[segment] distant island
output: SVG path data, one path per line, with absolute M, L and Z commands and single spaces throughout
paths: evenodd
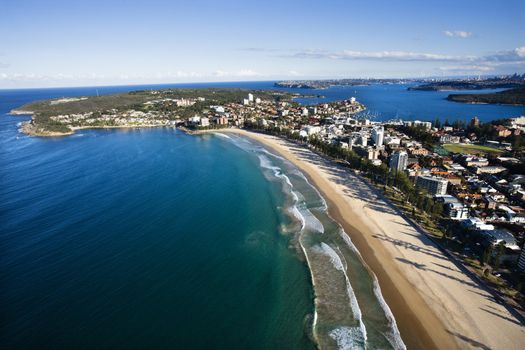
M 502 91 L 497 93 L 475 94 L 450 94 L 447 98 L 447 100 L 457 102 L 476 104 L 496 104 L 519 105 L 525 105 L 525 87 L 521 87 Z
M 525 87 L 525 74 L 520 75 L 518 74 L 481 79 L 456 79 L 432 81 L 421 85 L 409 87 L 408 90 L 431 91 L 465 90 L 499 89 L 503 88 L 507 89 Z

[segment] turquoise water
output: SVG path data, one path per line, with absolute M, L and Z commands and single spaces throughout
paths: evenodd
M 189 136 L 171 129 L 113 130 L 84 131 L 70 137 L 52 139 L 27 137 L 18 131 L 18 122 L 30 118 L 7 116 L 9 110 L 36 99 L 120 92 L 144 87 L 123 87 L 11 90 L 0 90 L 0 309 L 0 349 L 180 348 L 299 349 L 314 348 L 310 336 L 327 348 L 347 347 L 400 348 L 404 346 L 375 280 L 363 264 L 358 253 L 339 226 L 326 213 L 324 201 L 292 165 L 251 142 L 234 137 Z M 322 90 L 326 101 L 356 96 L 381 118 L 391 118 L 400 113 L 433 120 L 429 112 L 444 115 L 450 105 L 458 115 L 470 116 L 473 110 L 484 119 L 525 114 L 524 107 L 465 105 L 444 101 L 437 92 L 407 92 L 404 86 L 371 86 Z M 271 82 L 213 84 L 221 87 L 272 88 Z M 315 309 L 312 279 L 316 287 Z M 213 85 L 194 84 L 185 86 L 204 87 Z

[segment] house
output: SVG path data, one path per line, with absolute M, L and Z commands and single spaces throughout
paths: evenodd
M 494 129 L 497 133 L 498 137 L 507 137 L 511 135 L 512 133 L 510 130 L 505 127 L 501 125 L 497 125 L 493 127 Z

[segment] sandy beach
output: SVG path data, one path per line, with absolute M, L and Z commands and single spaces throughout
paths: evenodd
M 385 200 L 381 194 L 357 176 L 348 171 L 304 148 L 276 137 L 235 129 L 227 129 L 220 132 L 234 132 L 262 143 L 280 154 L 296 165 L 320 191 L 328 203 L 330 215 L 341 224 L 361 253 L 365 261 L 378 278 L 383 294 L 395 317 L 403 340 L 409 349 L 521 349 L 525 347 L 525 326 L 503 305 L 497 302 L 488 291 L 451 260 L 426 236 L 400 215 L 399 211 Z

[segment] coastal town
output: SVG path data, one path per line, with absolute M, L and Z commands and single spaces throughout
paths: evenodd
M 386 120 L 378 121 L 367 118 L 366 107 L 353 97 L 344 100 L 312 105 L 302 105 L 294 101 L 294 96 L 242 91 L 221 99 L 214 93 L 179 96 L 175 91 L 160 91 L 141 92 L 141 102 L 128 106 L 117 106 L 103 110 L 87 111 L 80 107 L 89 99 L 62 99 L 49 101 L 49 108 L 71 104 L 70 109 L 79 112 L 46 114 L 48 110 L 40 109 L 22 129 L 27 133 L 40 136 L 68 135 L 79 129 L 103 128 L 167 127 L 180 129 L 190 134 L 204 133 L 223 130 L 243 130 L 272 135 L 309 149 L 338 166 L 346 168 L 380 191 L 390 203 L 398 208 L 407 222 L 411 222 L 423 232 L 454 261 L 459 262 L 497 296 L 519 310 L 523 310 L 525 265 L 524 233 L 525 229 L 525 168 L 524 148 L 525 116 L 482 123 L 476 116 L 467 122 L 457 121 Z M 31 107 L 23 106 L 14 114 L 30 112 Z M 48 132 L 44 130 L 50 126 L 61 131 Z M 38 124 L 41 115 L 45 115 L 45 124 Z
M 523 250 L 525 226 L 525 175 L 523 146 L 525 127 L 525 116 L 484 123 L 475 117 L 467 123 L 462 122 L 405 120 L 372 121 L 358 114 L 365 108 L 355 98 L 312 106 L 295 106 L 284 103 L 272 109 L 260 110 L 250 98 L 242 104 L 250 106 L 253 114 L 240 125 L 248 129 L 277 135 L 303 144 L 365 175 L 375 185 L 392 195 L 393 202 L 399 200 L 407 215 L 424 224 L 420 225 L 432 236 L 441 238 L 442 244 L 474 271 L 506 295 L 522 302 L 523 280 L 525 269 L 525 250 Z
M 358 114 L 366 108 L 353 97 L 347 100 L 310 106 L 304 106 L 293 103 L 264 101 L 250 93 L 241 101 L 220 106 L 212 106 L 207 112 L 176 123 L 190 131 L 229 127 L 238 127 L 273 134 L 303 143 L 352 167 L 348 159 L 354 157 L 354 169 L 370 176 L 370 180 L 377 185 L 394 190 L 393 195 L 414 204 L 407 214 L 417 220 L 432 222 L 427 229 L 430 235 L 443 239 L 442 243 L 476 273 L 505 295 L 522 302 L 523 278 L 525 270 L 525 250 L 523 250 L 525 226 L 525 177 L 523 151 L 523 133 L 525 129 L 525 116 L 483 124 L 476 116 L 469 123 L 413 120 L 372 121 Z

